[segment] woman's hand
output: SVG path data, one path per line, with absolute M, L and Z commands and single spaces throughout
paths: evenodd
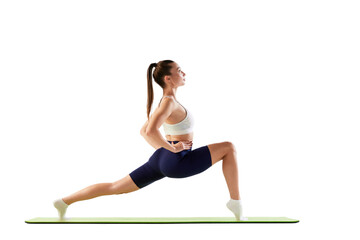
M 192 141 L 186 140 L 188 141 L 180 141 L 177 143 L 176 144 L 172 143 L 171 143 L 172 145 L 175 149 L 174 153 L 181 152 L 181 151 L 190 149 L 192 146 Z

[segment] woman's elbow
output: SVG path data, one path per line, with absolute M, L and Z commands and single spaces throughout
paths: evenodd
M 153 135 L 154 131 L 157 131 L 154 129 L 148 129 L 145 131 L 145 135 L 148 136 Z
M 140 130 L 140 135 L 142 136 L 146 135 L 146 131 L 143 129 Z
M 140 135 L 143 136 L 147 136 L 151 134 L 150 132 L 145 130 L 146 129 L 141 129 L 140 131 Z

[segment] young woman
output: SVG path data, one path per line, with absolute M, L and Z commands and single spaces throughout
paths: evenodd
M 183 107 L 176 99 L 177 88 L 181 86 L 185 85 L 185 74 L 176 62 L 169 60 L 164 60 L 157 63 L 151 63 L 147 71 L 148 98 L 147 105 L 147 120 L 142 128 L 140 132 L 147 142 L 156 149 L 156 150 L 146 163 L 139 167 L 123 178 L 115 182 L 94 184 L 71 195 L 54 201 L 54 205 L 58 212 L 60 219 L 64 219 L 65 213 L 68 206 L 76 202 L 94 198 L 99 196 L 128 193 L 138 190 L 148 185 L 165 177 L 176 178 L 183 178 L 192 176 L 201 173 L 222 159 L 222 169 L 230 195 L 230 199 L 226 205 L 235 215 L 236 220 L 247 220 L 242 215 L 242 208 L 239 191 L 237 159 L 235 146 L 230 142 L 217 143 L 204 146 L 196 149 L 192 150 L 194 118 L 187 108 Z M 153 101 L 153 93 L 152 76 L 155 81 L 163 90 L 163 97 L 160 101 L 159 105 L 149 118 Z M 162 125 L 166 135 L 164 139 L 159 130 Z

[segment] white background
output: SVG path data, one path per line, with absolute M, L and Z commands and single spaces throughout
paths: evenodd
M 16 239 L 118 239 L 124 237 L 155 239 L 183 239 L 188 237 L 210 239 L 295 239 L 335 237 L 359 238 L 358 229 L 359 199 L 358 195 L 359 127 L 360 8 L 357 1 L 204 1 L 2 1 L 0 5 L 0 84 L 1 234 Z M 175 60 L 186 74 L 186 84 L 178 89 L 177 99 L 194 114 L 196 123 L 193 149 L 216 142 L 229 141 L 234 143 L 238 151 L 240 190 L 245 216 L 287 217 L 301 220 L 296 224 L 208 224 L 152 225 L 26 225 L 25 220 L 37 217 L 56 217 L 57 213 L 51 202 L 95 183 L 116 181 L 146 162 L 155 150 L 138 134 L 146 118 L 146 103 L 147 95 L 146 72 L 149 64 L 167 59 Z M 134 193 L 101 197 L 73 204 L 68 209 L 67 217 L 174 217 L 233 216 L 225 205 L 230 195 L 219 163 L 199 175 L 182 179 L 165 178 Z M 155 95 L 153 111 L 161 98 L 162 89 L 154 82 Z

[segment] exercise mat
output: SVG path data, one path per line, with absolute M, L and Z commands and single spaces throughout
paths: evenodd
M 39 217 L 24 221 L 27 223 L 36 224 L 89 224 L 150 224 L 154 223 L 158 224 L 181 223 L 295 223 L 299 222 L 299 220 L 287 218 L 288 217 L 247 217 L 247 220 L 242 221 L 238 221 L 233 217 L 78 217 L 68 218 L 61 220 L 58 218 Z

